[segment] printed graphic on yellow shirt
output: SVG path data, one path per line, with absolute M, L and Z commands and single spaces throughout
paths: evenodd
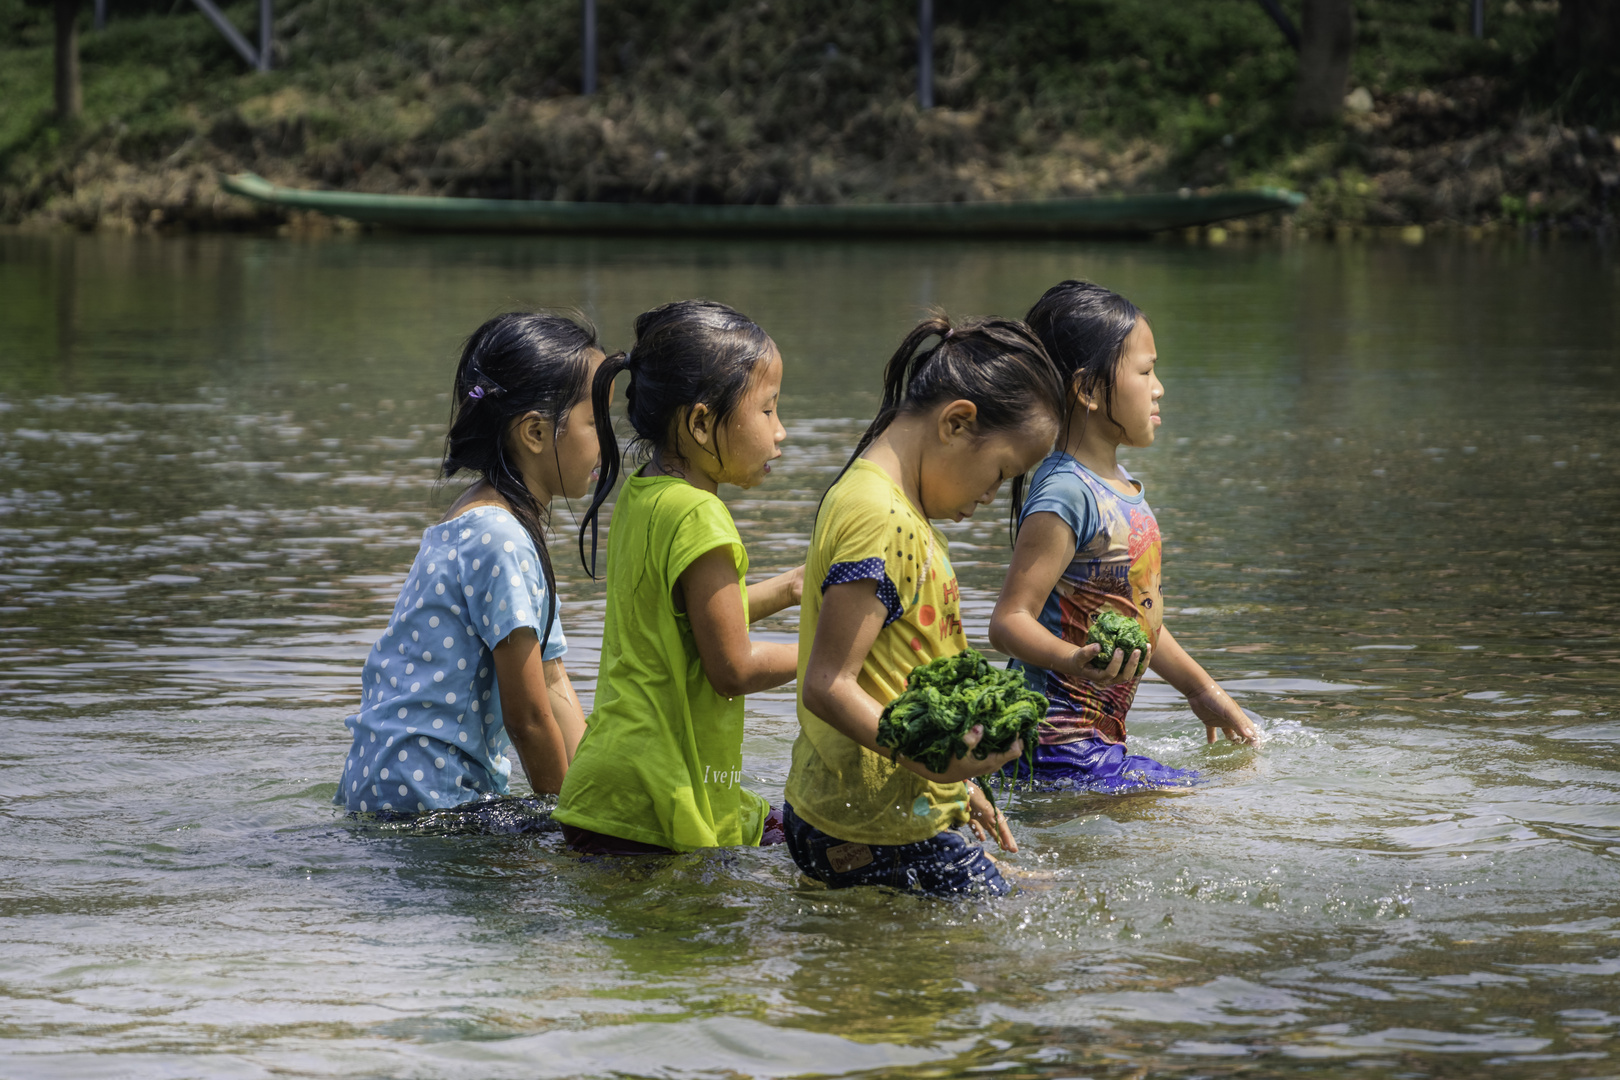
M 912 649 L 920 654 L 926 653 L 930 656 L 940 655 L 940 646 L 948 639 L 963 632 L 963 626 L 960 616 L 960 589 L 958 580 L 954 575 L 943 584 L 941 605 L 937 606 L 927 603 L 920 604 L 917 614 L 917 622 L 925 633 L 929 634 L 929 640 L 926 644 L 920 635 L 914 635 L 910 642 Z M 925 580 L 931 583 L 939 578 L 940 571 L 934 567 L 928 567 Z

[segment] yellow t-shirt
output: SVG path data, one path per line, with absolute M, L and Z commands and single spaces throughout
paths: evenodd
M 730 550 L 741 585 L 749 562 L 732 518 L 721 500 L 679 478 L 635 475 L 626 481 L 613 510 L 606 566 L 606 609 L 595 707 L 560 792 L 554 820 L 607 835 L 678 850 L 759 844 L 769 806 L 762 797 L 741 787 L 744 698 L 724 698 L 712 687 L 702 666 L 688 616 L 675 610 L 672 594 L 678 578 L 697 558 L 719 547 Z
M 800 621 L 798 677 L 802 688 L 825 589 L 834 584 L 874 579 L 888 614 L 858 676 L 858 685 L 882 705 L 903 691 L 909 671 L 938 657 L 953 655 L 968 647 L 960 618 L 960 590 L 948 559 L 946 539 L 921 516 L 886 472 L 865 459 L 858 459 L 828 493 L 820 509 L 807 558 Z M 881 845 L 913 844 L 968 821 L 968 793 L 964 783 L 934 784 L 849 739 L 805 708 L 801 695 L 797 708 L 802 730 L 794 745 L 785 798 L 796 814 L 818 830 L 845 841 Z

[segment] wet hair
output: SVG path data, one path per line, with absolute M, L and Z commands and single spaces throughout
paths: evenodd
M 1099 285 L 1069 279 L 1047 290 L 1029 311 L 1025 321 L 1040 338 L 1068 389 L 1076 390 L 1094 399 L 1101 397 L 1103 416 L 1115 423 L 1112 411 L 1117 370 L 1128 338 L 1140 320 L 1146 322 L 1145 314 L 1127 299 Z M 1063 415 L 1065 439 L 1071 411 L 1065 408 Z
M 506 445 L 513 420 L 534 411 L 552 423 L 554 432 L 561 430 L 572 408 L 583 399 L 588 389 L 589 354 L 599 348 L 596 328 L 582 316 L 541 313 L 506 313 L 487 320 L 466 340 L 454 378 L 450 421 L 441 473 L 445 480 L 465 471 L 478 475 L 498 492 L 532 540 L 538 553 L 547 590 L 548 604 L 540 646 L 544 650 L 558 603 L 555 575 L 544 535 L 547 512 L 533 496 L 511 462 Z
M 980 434 L 1017 429 L 1045 411 L 1056 421 L 1062 417 L 1065 400 L 1064 383 L 1038 337 L 1021 321 L 1002 318 L 971 319 L 954 326 L 946 315 L 937 311 L 913 327 L 886 365 L 881 406 L 839 476 L 896 420 L 961 398 L 977 406 L 976 424 Z M 1024 476 L 1013 479 L 1012 492 L 1015 519 L 1022 502 Z M 930 338 L 936 339 L 931 347 L 922 348 Z
M 677 445 L 682 410 L 705 404 L 717 426 L 723 425 L 735 410 L 760 365 L 776 351 L 773 341 L 758 325 L 725 304 L 695 299 L 670 303 L 643 313 L 635 321 L 635 340 L 629 352 L 608 358 L 598 370 L 592 385 L 592 403 L 597 427 L 601 462 L 598 483 L 580 527 L 580 555 L 594 578 L 600 511 L 622 471 L 620 453 L 608 411 L 613 380 L 623 371 L 631 375 L 626 391 L 626 414 L 635 436 L 630 448 L 643 463 L 655 448 L 670 456 Z M 585 542 L 590 535 L 590 553 L 587 561 Z M 690 433 L 691 412 L 685 418 Z

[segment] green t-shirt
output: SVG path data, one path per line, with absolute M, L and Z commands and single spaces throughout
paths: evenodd
M 554 820 L 611 836 L 679 850 L 759 844 L 768 807 L 765 799 L 740 787 L 744 699 L 721 697 L 705 675 L 687 614 L 675 611 L 673 591 L 682 572 L 701 556 L 721 546 L 731 551 L 741 585 L 749 563 L 735 524 L 722 501 L 678 478 L 634 475 L 625 482 L 612 513 L 606 565 L 606 610 L 595 705 L 575 758 L 565 776 Z

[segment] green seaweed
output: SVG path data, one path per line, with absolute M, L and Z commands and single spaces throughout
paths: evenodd
M 1111 661 L 1115 650 L 1123 650 L 1127 661 L 1132 651 L 1139 651 L 1143 654 L 1135 676 L 1139 676 L 1146 670 L 1149 648 L 1149 640 L 1147 634 L 1136 620 L 1111 610 L 1105 610 L 1099 614 L 1091 625 L 1086 644 L 1098 643 L 1103 647 L 1089 666 L 1100 670 L 1106 668 Z
M 936 773 L 946 771 L 952 761 L 970 753 L 964 737 L 974 725 L 983 725 L 982 738 L 971 751 L 978 760 L 1007 750 L 1020 737 L 1026 748 L 1034 746 L 1037 729 L 1046 715 L 1047 698 L 1029 689 L 1021 672 L 992 666 L 979 652 L 970 648 L 950 657 L 942 657 L 912 670 L 907 681 L 907 689 L 886 705 L 878 724 L 877 743 L 894 749 Z

